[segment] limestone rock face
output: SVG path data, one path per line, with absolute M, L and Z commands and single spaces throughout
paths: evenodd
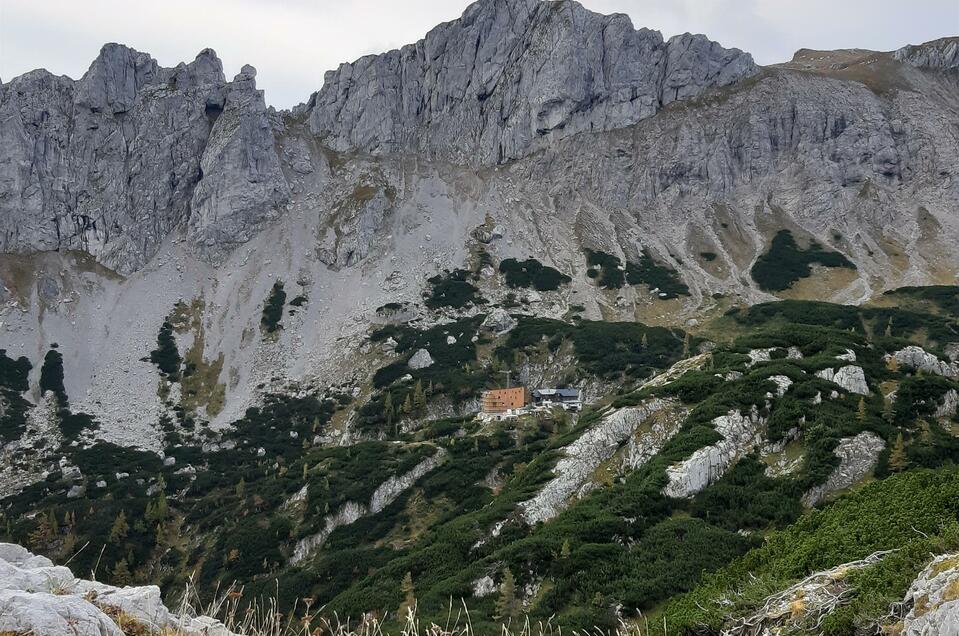
M 138 623 L 137 628 L 150 632 L 181 633 L 185 636 L 236 636 L 219 622 L 207 617 L 176 617 L 162 604 L 159 587 L 154 586 L 118 588 L 100 583 L 76 579 L 68 568 L 55 566 L 45 557 L 33 555 L 20 546 L 0 543 L 0 632 L 41 636 L 61 636 L 68 633 L 77 636 L 123 636 L 123 632 L 106 612 L 118 610 Z
M 612 412 L 563 450 L 564 456 L 554 468 L 554 478 L 532 499 L 520 504 L 521 514 L 527 523 L 532 524 L 547 521 L 561 512 L 576 496 L 586 493 L 591 487 L 590 477 L 600 465 L 611 458 L 624 443 L 629 442 L 626 459 L 630 468 L 634 469 L 649 461 L 678 430 L 684 418 L 670 411 L 676 406 L 669 400 L 654 399 L 638 406 L 625 408 Z M 652 422 L 648 428 L 643 425 L 648 421 Z
M 422 41 L 381 55 L 364 57 L 327 74 L 322 88 L 307 103 L 311 129 L 336 150 L 357 149 L 372 152 L 412 151 L 458 163 L 490 165 L 521 157 L 557 139 L 580 132 L 609 130 L 647 119 L 672 102 L 698 96 L 709 88 L 725 86 L 759 71 L 751 56 L 736 49 L 725 49 L 701 35 L 684 34 L 665 42 L 659 32 L 634 28 L 626 15 L 599 15 L 570 0 L 543 2 L 539 0 L 480 0 L 468 7 L 461 18 L 434 28 Z
M 35 70 L 0 86 L 0 200 L 0 252 L 30 252 L 60 249 L 85 250 L 114 270 L 127 274 L 145 265 L 172 231 L 190 218 L 195 186 L 210 172 L 214 183 L 204 186 L 203 193 L 221 192 L 234 185 L 235 197 L 211 202 L 218 215 L 205 208 L 202 219 L 219 221 L 218 239 L 238 242 L 246 226 L 233 220 L 237 211 L 253 217 L 265 214 L 265 208 L 282 200 L 282 196 L 264 197 L 256 192 L 256 184 L 281 196 L 285 185 L 272 152 L 272 134 L 263 117 L 263 100 L 251 98 L 251 80 L 242 73 L 232 85 L 225 82 L 220 61 L 211 49 L 203 50 L 192 63 L 162 69 L 151 56 L 117 44 L 107 44 L 80 81 Z M 209 159 L 201 169 L 201 158 L 215 154 L 208 146 L 212 132 L 216 132 L 216 149 L 225 146 L 232 158 L 243 154 L 249 161 L 219 161 L 214 169 Z M 222 112 L 228 116 L 222 125 L 214 123 Z M 213 194 L 206 194 L 197 203 L 206 204 Z
M 954 70 L 959 69 L 959 38 L 951 37 L 942 39 L 916 46 L 912 45 L 901 48 L 895 52 L 895 59 L 920 68 L 939 70 Z
M 217 262 L 238 244 L 248 242 L 265 222 L 276 218 L 276 208 L 287 202 L 290 193 L 275 150 L 273 132 L 267 115 L 263 92 L 255 88 L 256 69 L 246 64 L 228 87 L 223 111 L 216 119 L 200 162 L 202 177 L 194 191 L 189 228 L 189 236 L 212 261 Z
M 764 419 L 755 412 L 745 415 L 737 411 L 732 411 L 728 414 L 714 419 L 712 423 L 717 433 L 723 438 L 715 444 L 698 449 L 687 459 L 667 469 L 668 482 L 663 491 L 665 495 L 676 498 L 691 497 L 718 479 L 741 457 L 757 446 L 761 442 Z
M 936 417 L 951 417 L 956 415 L 959 410 L 959 392 L 954 389 L 950 389 L 943 397 L 940 405 L 935 412 Z
M 864 479 L 875 466 L 880 452 L 885 448 L 885 443 L 879 436 L 874 433 L 866 431 L 859 434 L 854 437 L 841 440 L 833 452 L 840 460 L 840 464 L 828 478 L 825 483 L 812 489 L 803 496 L 803 503 L 807 506 L 814 506 L 825 500 L 828 495 L 849 487 Z
M 854 365 L 848 365 L 837 369 L 824 369 L 816 373 L 817 377 L 833 382 L 849 392 L 864 395 L 869 395 L 870 393 L 866 379 L 862 368 Z
M 904 601 L 909 610 L 903 621 L 901 635 L 906 636 L 943 636 L 959 633 L 959 599 L 956 592 L 959 587 L 959 552 L 937 556 L 913 582 L 906 594 Z

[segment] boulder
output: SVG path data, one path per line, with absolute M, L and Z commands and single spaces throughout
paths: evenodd
M 809 507 L 817 505 L 823 501 L 831 494 L 850 487 L 864 479 L 876 465 L 879 455 L 885 447 L 885 442 L 875 433 L 865 431 L 854 437 L 841 440 L 833 452 L 840 460 L 840 464 L 831 474 L 824 483 L 809 490 L 803 497 L 803 504 Z
M 512 330 L 518 323 L 504 308 L 496 308 L 483 320 L 482 327 L 500 335 L 504 334 Z
M 434 364 L 433 358 L 427 350 L 422 348 L 415 352 L 408 362 L 408 366 L 413 370 L 417 370 L 429 367 Z
M 0 634 L 28 634 L 32 636 L 125 636 L 118 625 L 94 605 L 81 598 L 47 593 L 32 593 L 9 590 L 0 590 Z
M 124 632 L 110 616 L 119 612 L 138 624 L 127 626 L 131 633 L 176 633 L 185 636 L 235 636 L 222 623 L 207 617 L 181 619 L 173 615 L 163 604 L 159 587 L 153 586 L 119 588 L 97 582 L 76 579 L 68 568 L 55 566 L 45 557 L 35 555 L 15 544 L 0 543 L 0 634 L 28 634 L 35 636 L 124 636 Z
M 926 567 L 914 581 L 905 595 L 904 605 L 910 609 L 902 622 L 901 631 L 888 633 L 898 633 L 904 636 L 948 636 L 959 634 L 959 553 L 939 555 Z
M 870 393 L 863 369 L 860 367 L 852 365 L 848 365 L 837 369 L 824 369 L 816 373 L 817 377 L 833 382 L 849 392 L 864 395 L 869 395 Z
M 908 346 L 891 355 L 899 365 L 929 374 L 952 378 L 959 377 L 959 370 L 955 363 L 951 364 L 942 361 L 936 356 L 917 346 Z

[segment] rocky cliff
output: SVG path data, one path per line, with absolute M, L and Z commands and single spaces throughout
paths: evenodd
M 340 151 L 411 152 L 471 165 L 489 165 L 519 158 L 558 139 L 582 132 L 604 131 L 631 125 L 651 116 L 672 102 L 699 96 L 709 88 L 725 86 L 759 72 L 750 55 L 734 49 L 728 50 L 700 35 L 683 34 L 665 42 L 658 32 L 634 29 L 627 15 L 597 15 L 573 1 L 543 2 L 536 0 L 482 0 L 471 5 L 460 19 L 437 27 L 419 42 L 382 55 L 367 56 L 327 74 L 323 87 L 306 105 L 312 131 L 333 148 Z
M 201 246 L 228 232 L 247 236 L 266 215 L 269 208 L 285 201 L 286 186 L 280 175 L 262 93 L 256 90 L 253 67 L 246 67 L 232 83 L 225 82 L 220 61 L 212 50 L 203 50 L 193 62 L 170 69 L 160 67 L 152 57 L 118 44 L 106 44 L 85 75 L 78 81 L 39 70 L 16 78 L 0 87 L 0 214 L 5 220 L 0 242 L 1 252 L 16 253 L 56 250 L 83 250 L 105 265 L 125 275 L 140 268 L 154 257 L 161 243 L 176 230 L 185 230 Z

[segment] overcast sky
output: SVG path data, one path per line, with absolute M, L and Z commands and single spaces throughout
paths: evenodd
M 265 90 L 268 103 L 285 108 L 304 101 L 322 85 L 324 72 L 362 55 L 388 50 L 419 39 L 435 24 L 458 17 L 470 0 L 0 0 L 0 76 L 4 81 L 38 67 L 79 79 L 104 42 L 117 41 L 149 53 L 165 66 L 191 60 L 201 48 L 214 47 L 222 60 L 230 78 L 248 62 L 258 68 L 257 85 Z M 667 37 L 684 32 L 704 33 L 725 45 L 750 51 L 761 65 L 788 60 L 797 48 L 864 48 L 887 50 L 959 33 L 959 0 L 580 0 L 593 11 L 628 13 L 634 24 L 660 30 Z

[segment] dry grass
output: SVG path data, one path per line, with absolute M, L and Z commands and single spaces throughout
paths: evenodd
M 392 625 L 402 624 L 398 630 L 388 627 L 386 618 L 368 614 L 357 620 L 326 615 L 323 607 L 313 609 L 313 599 L 303 599 L 299 607 L 286 614 L 279 611 L 275 598 L 249 608 L 242 604 L 243 591 L 232 587 L 219 595 L 200 613 L 218 619 L 230 630 L 240 636 L 488 636 L 475 632 L 469 610 L 464 601 L 457 603 L 450 599 L 447 615 L 443 624 L 421 622 L 414 604 L 403 619 L 390 621 Z M 502 625 L 498 636 L 563 636 L 564 630 L 551 619 L 546 621 L 532 621 L 527 617 Z M 596 628 L 587 631 L 565 630 L 570 636 L 647 636 L 653 633 L 662 633 L 664 625 L 655 629 L 647 623 L 621 621 L 615 630 Z M 194 607 L 201 607 L 195 588 L 189 587 L 179 608 L 179 615 L 189 624 L 189 618 L 197 615 Z M 185 632 L 163 636 L 194 636 Z

